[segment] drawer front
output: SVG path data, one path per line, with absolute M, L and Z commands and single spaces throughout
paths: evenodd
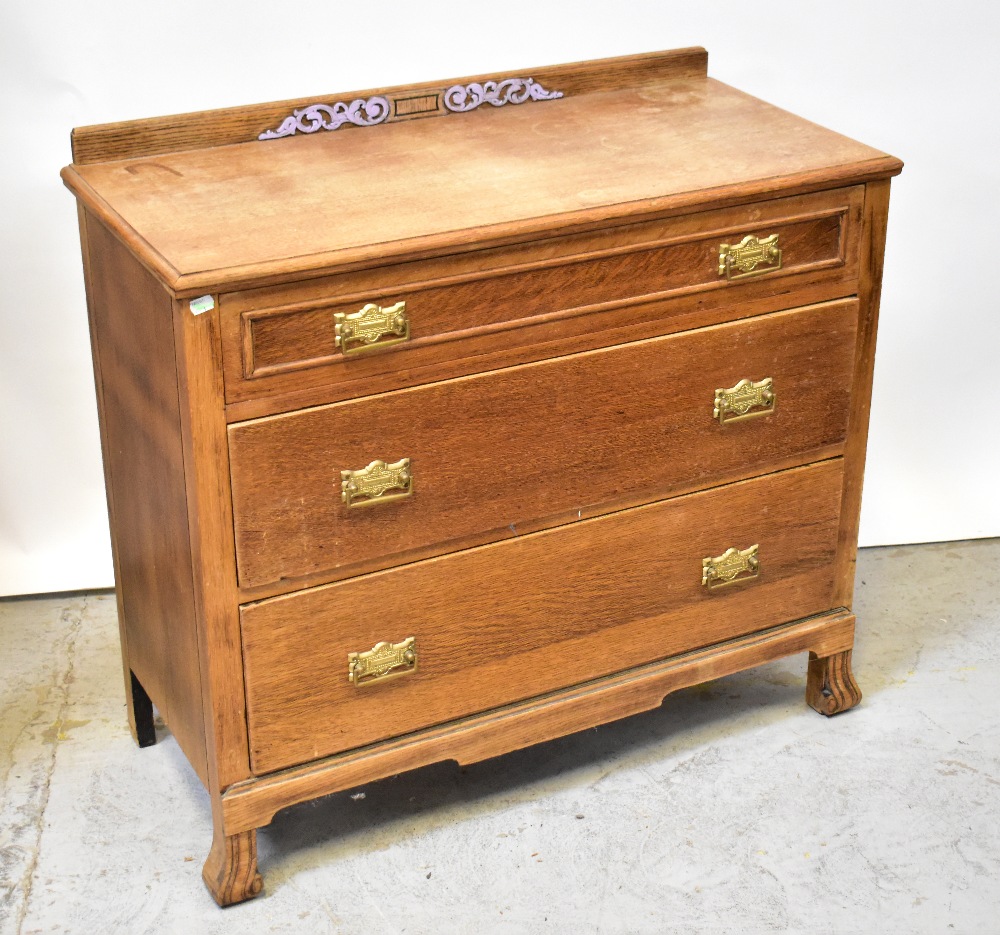
M 580 519 L 606 511 L 839 454 L 846 434 L 857 321 L 857 300 L 835 302 L 334 405 L 232 425 L 229 430 L 235 528 L 240 585 L 246 589 L 268 587 L 263 596 Z M 391 466 L 403 460 L 382 496 L 367 500 L 343 496 L 344 472 L 360 472 L 378 459 Z M 770 379 L 775 405 L 755 405 L 742 420 L 737 411 L 716 413 L 716 391 Z M 369 482 L 361 473 L 346 480 L 361 489 Z
M 857 225 L 862 189 L 848 189 L 728 209 L 473 255 L 347 274 L 314 284 L 223 296 L 227 398 L 230 402 L 427 366 L 479 355 L 491 347 L 514 348 L 581 333 L 612 330 L 653 317 L 664 334 L 671 311 L 661 303 L 671 297 L 687 296 L 687 309 L 702 292 L 725 292 L 731 305 L 743 295 L 785 294 L 790 289 L 786 277 L 810 274 L 836 278 L 856 271 Z
M 254 772 L 265 773 L 437 724 L 831 609 L 843 463 L 836 459 L 584 521 L 578 524 L 244 606 L 241 615 L 250 744 Z M 705 586 L 703 560 L 746 551 L 755 546 L 756 566 L 735 554 L 716 564 Z

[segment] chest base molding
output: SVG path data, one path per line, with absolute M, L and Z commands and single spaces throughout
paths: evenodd
M 735 639 L 474 716 L 231 786 L 222 794 L 224 833 L 229 836 L 267 825 L 278 811 L 293 805 L 444 760 L 466 765 L 658 707 L 670 693 L 805 651 L 820 660 L 849 651 L 854 643 L 855 615 L 840 609 Z

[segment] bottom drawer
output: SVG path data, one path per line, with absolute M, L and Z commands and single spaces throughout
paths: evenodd
M 830 609 L 841 493 L 842 461 L 835 459 L 693 494 L 241 607 L 241 616 L 252 767 L 260 774 L 378 741 Z M 756 545 L 758 563 L 725 584 L 726 567 L 703 584 L 703 559 Z M 370 651 L 382 641 L 399 646 L 396 656 L 361 660 L 352 680 L 348 655 Z M 406 656 L 405 641 L 412 636 L 414 666 Z

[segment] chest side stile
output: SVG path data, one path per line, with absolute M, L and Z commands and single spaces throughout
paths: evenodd
M 250 777 L 242 652 L 239 631 L 239 616 L 223 386 L 218 304 L 208 312 L 194 315 L 189 300 L 173 301 L 173 335 L 178 363 L 178 386 L 184 454 L 185 481 L 190 527 L 194 601 L 198 632 L 198 653 L 202 682 L 202 698 L 208 753 L 208 782 L 213 814 L 213 843 L 203 870 L 203 879 L 217 901 L 223 905 L 255 896 L 263 886 L 257 867 L 255 832 L 229 833 L 221 804 L 226 789 Z
M 208 727 L 220 790 L 247 777 L 246 733 L 241 652 L 238 631 L 238 609 L 228 452 L 222 391 L 221 352 L 217 309 L 195 316 L 187 299 L 174 301 L 174 337 L 176 341 L 187 491 L 201 659 Z

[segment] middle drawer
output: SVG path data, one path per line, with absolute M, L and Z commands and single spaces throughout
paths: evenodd
M 290 590 L 315 581 L 332 580 L 576 520 L 623 507 L 840 454 L 846 433 L 857 321 L 857 300 L 849 299 L 350 401 L 231 425 L 229 435 L 239 581 L 248 598 Z M 388 465 L 363 473 L 376 460 Z

